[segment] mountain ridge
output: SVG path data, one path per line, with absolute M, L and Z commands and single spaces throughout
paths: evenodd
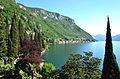
M 4 6 L 5 16 L 7 16 L 9 20 L 10 21 L 13 14 L 15 11 L 18 15 L 18 17 L 22 16 L 24 18 L 22 18 L 23 20 L 22 21 L 26 30 L 29 34 L 32 34 L 35 28 L 38 31 L 40 31 L 42 36 L 46 37 L 47 38 L 48 38 L 53 41 L 56 40 L 58 41 L 62 39 L 68 40 L 73 39 L 73 40 L 82 38 L 94 40 L 94 38 L 88 33 L 75 24 L 74 20 L 68 17 L 55 12 L 51 12 L 40 8 L 36 8 L 28 7 L 20 3 L 18 3 L 14 0 L 0 0 L 1 3 L 0 4 L 2 6 Z M 10 22 L 9 23 L 10 25 Z
M 106 36 L 101 34 L 96 34 L 98 35 L 94 35 L 94 38 L 99 41 L 105 41 L 106 40 Z
M 112 40 L 119 41 L 120 41 L 120 34 L 118 34 L 112 37 L 114 39 Z
M 106 36 L 101 34 L 96 34 L 98 35 L 93 35 L 94 39 L 98 40 L 99 41 L 105 41 L 106 40 Z M 112 36 L 112 40 L 115 41 L 120 41 L 120 34 L 119 34 Z

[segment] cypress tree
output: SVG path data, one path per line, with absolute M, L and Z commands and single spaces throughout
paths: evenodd
M 39 39 L 38 38 L 38 34 L 36 29 L 34 27 L 34 34 L 35 32 L 34 39 L 35 40 Z
M 46 42 L 44 37 L 43 36 L 41 41 L 42 45 L 42 48 L 45 48 L 45 42 Z
M 117 63 L 116 60 L 115 54 L 113 52 L 112 41 L 111 32 L 110 25 L 109 16 L 108 18 L 107 27 L 106 40 L 105 51 L 105 55 L 103 65 L 103 67 L 101 79 L 120 79 L 119 72 L 119 68 Z
M 38 42 L 40 47 L 40 53 L 42 49 L 41 38 L 40 32 L 36 32 L 38 31 L 34 29 L 35 35 L 34 36 L 34 40 Z
M 6 25 L 6 37 L 7 49 L 7 56 L 9 57 L 11 46 L 10 33 L 8 21 L 8 20 L 7 16 L 5 21 Z
M 41 51 L 42 49 L 41 37 L 40 32 L 38 32 L 38 39 L 40 46 Z
M 8 19 L 7 16 L 5 22 L 6 25 L 5 30 L 6 28 L 6 32 L 7 44 L 8 42 L 9 32 L 9 28 Z
M 6 38 L 6 34 L 5 25 L 3 13 L 3 10 L 0 9 L 0 58 L 2 58 L 6 56 L 7 52 Z
M 20 19 L 18 23 L 20 23 L 18 25 L 19 33 L 20 43 L 20 47 L 24 46 L 22 44 L 23 39 L 24 41 L 25 28 L 24 30 L 23 24 L 21 18 Z
M 11 49 L 11 56 L 15 57 L 15 59 L 18 55 L 19 47 L 19 33 L 17 23 L 17 19 L 16 14 L 14 14 L 12 20 L 11 28 L 10 33 L 11 43 L 12 41 L 11 46 L 12 46 Z

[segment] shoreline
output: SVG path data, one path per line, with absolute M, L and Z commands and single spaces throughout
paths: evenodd
M 48 44 L 45 48 L 45 49 L 42 50 L 41 55 L 43 55 L 46 51 L 48 48 Z
M 96 42 L 96 40 L 91 39 L 87 39 L 83 38 L 82 39 L 76 40 L 62 40 L 58 42 L 50 43 L 49 44 L 75 44 L 79 43 L 92 42 Z M 42 50 L 41 55 L 42 55 L 47 51 L 48 47 L 48 45 L 45 47 L 46 48 Z
M 73 44 L 78 43 L 91 42 L 96 42 L 96 40 L 90 39 L 80 39 L 78 40 L 62 40 L 58 42 L 55 43 L 60 44 Z

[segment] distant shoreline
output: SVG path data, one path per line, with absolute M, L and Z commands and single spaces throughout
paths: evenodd
M 88 39 L 81 39 L 77 40 L 62 40 L 57 42 L 51 43 L 48 44 L 72 44 L 76 43 L 89 42 L 96 42 L 98 40 Z

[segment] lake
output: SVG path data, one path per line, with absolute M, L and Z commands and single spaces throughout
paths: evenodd
M 60 67 L 64 65 L 63 64 L 67 61 L 70 54 L 76 53 L 83 54 L 84 50 L 85 52 L 89 51 L 93 52 L 93 56 L 102 59 L 102 62 L 103 63 L 105 48 L 105 41 L 101 41 L 97 42 L 89 42 L 85 43 L 69 44 L 57 44 L 51 45 L 49 49 L 45 52 L 43 58 L 44 56 L 45 62 L 54 64 L 57 68 L 62 68 Z M 113 49 L 115 54 L 117 58 L 117 61 L 120 68 L 120 41 L 113 41 Z M 102 65 L 101 63 L 101 68 L 102 66 Z

